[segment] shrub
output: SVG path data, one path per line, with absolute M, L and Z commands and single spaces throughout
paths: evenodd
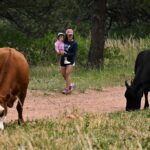
M 117 66 L 121 65 L 122 62 L 125 61 L 125 57 L 121 54 L 121 52 L 120 48 L 116 47 L 106 47 L 104 51 L 104 63 L 106 66 L 117 65 Z

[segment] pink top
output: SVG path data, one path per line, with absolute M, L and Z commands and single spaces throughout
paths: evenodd
M 60 51 L 64 51 L 64 42 L 59 40 L 58 39 L 55 43 L 55 50 L 58 54 Z

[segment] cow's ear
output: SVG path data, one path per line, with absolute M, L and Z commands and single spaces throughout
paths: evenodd
M 128 89 L 129 87 L 129 85 L 127 81 L 125 81 L 125 85 Z

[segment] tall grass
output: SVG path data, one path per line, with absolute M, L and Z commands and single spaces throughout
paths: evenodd
M 75 68 L 75 70 L 72 76 L 72 79 L 73 81 L 76 85 L 76 89 L 82 92 L 83 92 L 87 89 L 91 89 L 100 90 L 103 88 L 101 87 L 116 86 L 121 86 L 124 84 L 124 80 L 127 79 L 131 79 L 132 71 L 132 69 L 130 68 L 116 68 L 114 67 L 110 68 L 106 68 L 103 70 L 87 70 L 86 68 L 78 67 L 80 68 Z M 64 80 L 59 72 L 59 67 L 55 66 L 51 65 L 53 66 L 45 67 L 37 67 L 31 68 L 30 75 L 30 81 L 29 88 L 33 90 L 41 90 L 56 91 L 60 91 L 65 85 L 65 84 Z
M 111 49 L 117 48 L 119 49 L 121 54 L 125 57 L 125 61 L 127 61 L 127 65 L 134 65 L 135 59 L 138 53 L 141 51 L 145 49 L 150 49 L 150 37 L 147 37 L 143 39 L 143 38 L 134 39 L 134 38 L 131 34 L 130 38 L 118 39 L 107 39 L 106 42 L 106 48 L 109 47 Z M 124 62 L 120 62 L 121 64 Z
M 113 149 L 118 150 L 123 149 L 133 150 L 150 149 L 150 113 L 148 109 L 147 111 L 123 112 L 113 113 L 97 115 L 89 114 L 84 114 L 82 115 L 78 113 L 73 114 L 77 116 L 73 119 L 69 119 L 65 116 L 58 119 L 52 120 L 39 120 L 30 122 L 26 122 L 25 126 L 17 126 L 16 123 L 11 123 L 7 124 L 5 132 L 1 132 L 0 141 L 0 149 L 10 149 L 14 150 L 19 149 L 28 149 L 30 150 L 35 149 L 37 150 L 44 149 L 61 150 L 59 149 L 68 150 L 66 149 L 73 150 L 100 150 L 98 149 L 107 150 L 111 150 Z

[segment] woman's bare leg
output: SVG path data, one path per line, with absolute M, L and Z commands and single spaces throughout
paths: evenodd
M 66 67 L 61 67 L 60 71 L 64 79 L 65 81 L 66 79 Z
M 72 82 L 71 78 L 71 74 L 73 70 L 74 67 L 72 65 L 68 65 L 66 68 L 66 88 L 69 89 L 69 85 L 70 86 Z

